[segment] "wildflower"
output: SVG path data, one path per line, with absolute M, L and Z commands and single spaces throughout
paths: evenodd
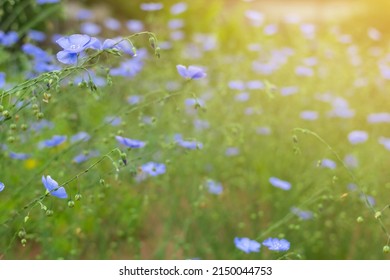
M 45 176 L 42 176 L 42 182 L 47 191 L 48 192 L 52 195 L 57 197 L 63 199 L 67 198 L 68 196 L 66 192 L 64 187 L 59 187 L 58 183 L 49 176 L 48 175 L 45 179 Z
M 323 167 L 331 169 L 335 169 L 337 166 L 337 165 L 333 160 L 327 159 L 322 159 L 321 162 L 321 167 Z
M 304 211 L 296 207 L 292 207 L 291 210 L 291 212 L 297 216 L 301 219 L 304 220 L 308 220 L 313 218 L 313 213 L 310 211 Z
M 275 177 L 271 177 L 269 180 L 270 183 L 275 187 L 285 190 L 290 190 L 291 188 L 291 183 L 287 182 Z
M 0 72 L 0 89 L 4 88 L 5 84 L 6 84 L 5 80 L 6 74 L 4 72 Z
M 120 29 L 121 25 L 121 23 L 117 20 L 113 18 L 107 18 L 104 22 L 105 26 L 109 29 L 114 30 L 116 30 Z
M 301 119 L 308 120 L 313 121 L 311 120 L 316 120 L 318 117 L 318 112 L 314 111 L 302 111 L 300 114 Z
M 228 147 L 225 151 L 225 155 L 228 156 L 235 156 L 239 154 L 240 152 L 239 148 L 235 147 Z
M 39 5 L 47 4 L 56 3 L 60 2 L 60 0 L 36 0 L 36 3 Z
M 144 23 L 143 25 L 142 21 L 136 20 L 130 20 L 126 22 L 126 26 L 129 31 L 134 32 L 140 32 L 144 30 Z
M 276 251 L 285 251 L 289 250 L 290 246 L 290 242 L 284 239 L 273 238 L 269 238 L 262 242 L 262 244 L 267 247 L 268 247 L 269 250 Z
M 31 156 L 28 154 L 22 153 L 18 153 L 10 152 L 9 153 L 10 158 L 20 160 L 25 160 L 29 158 Z
M 74 34 L 69 36 L 60 38 L 55 42 L 63 48 L 63 50 L 57 53 L 57 59 L 61 62 L 65 64 L 77 64 L 78 55 L 85 50 L 89 48 L 93 48 L 98 49 L 100 48 L 100 42 L 95 38 L 85 35 L 78 34 Z
M 28 34 L 29 39 L 40 42 L 44 41 L 46 38 L 46 37 L 45 33 L 37 30 L 30 30 L 29 29 Z
M 237 237 L 235 237 L 234 240 L 235 245 L 239 250 L 243 251 L 248 254 L 248 253 L 255 252 L 259 252 L 261 245 L 261 244 L 254 240 L 252 240 L 246 237 L 241 238 Z
M 39 148 L 48 147 L 55 147 L 60 145 L 61 144 L 66 141 L 67 137 L 68 136 L 54 135 L 51 139 L 45 140 L 40 142 L 38 145 Z
M 353 131 L 348 134 L 349 143 L 350 142 L 352 144 L 357 144 L 362 143 L 367 141 L 368 137 L 368 133 L 364 131 Z
M 203 78 L 207 76 L 207 74 L 201 68 L 194 66 L 189 66 L 188 68 L 182 65 L 177 65 L 176 67 L 179 74 L 186 79 L 191 80 L 191 79 L 194 80 Z
M 70 143 L 73 143 L 81 141 L 85 142 L 90 141 L 88 140 L 92 137 L 86 132 L 82 131 L 72 136 L 70 141 L 72 142 Z
M 152 3 L 141 3 L 140 8 L 142 9 L 140 10 L 149 11 L 157 11 L 162 9 L 163 8 L 163 4 L 161 3 L 156 3 L 150 2 Z
M 6 33 L 5 33 L 0 30 L 0 45 L 2 45 L 6 47 L 10 47 L 12 46 L 18 41 L 19 37 L 18 33 L 14 31 L 10 31 Z
M 199 142 L 195 141 L 193 141 L 183 140 L 181 135 L 180 134 L 176 134 L 174 138 L 177 144 L 184 148 L 192 150 L 198 149 L 202 149 L 203 148 L 203 144 Z
M 127 138 L 126 138 L 119 136 L 115 136 L 116 140 L 121 144 L 129 148 L 141 148 L 145 146 L 145 142 L 139 140 L 135 140 Z
M 210 193 L 218 195 L 222 193 L 223 192 L 223 188 L 222 184 L 213 180 L 209 179 L 206 183 L 208 188 L 208 190 Z
M 87 9 L 81 9 L 77 12 L 76 17 L 76 19 L 83 20 L 87 20 L 92 18 L 93 16 L 93 14 L 91 10 Z
M 0 182 L 0 192 L 4 190 L 5 186 L 4 183 Z
M 92 151 L 82 153 L 76 156 L 72 159 L 72 162 L 77 163 L 81 163 L 90 159 L 90 158 L 97 157 L 100 155 L 100 152 L 96 150 L 92 150 Z
M 119 126 L 121 124 L 122 120 L 120 117 L 112 116 L 107 116 L 104 118 L 104 122 L 113 126 Z
M 386 113 L 384 112 L 382 113 L 373 113 L 368 115 L 367 120 L 370 123 L 389 123 L 390 121 L 390 113 Z
M 85 34 L 92 36 L 94 36 L 98 35 L 101 31 L 101 27 L 98 25 L 94 23 L 90 22 L 86 22 L 82 24 L 81 23 L 80 31 Z
M 177 3 L 171 6 L 170 11 L 172 15 L 176 15 L 184 12 L 187 10 L 187 3 L 183 2 L 178 2 L 180 3 Z
M 155 176 L 163 174 L 166 172 L 166 168 L 165 164 L 161 163 L 149 162 L 141 166 L 141 170 L 151 176 Z
M 110 70 L 110 74 L 113 76 L 133 77 L 139 73 L 142 69 L 143 67 L 143 63 L 141 60 L 137 59 L 129 59 L 122 62 L 121 63 L 119 67 L 113 68 Z
M 108 39 L 107 39 L 103 42 L 102 49 L 113 49 L 121 51 L 131 56 L 135 56 L 135 51 L 134 53 L 133 45 L 127 40 L 121 37 L 116 37 L 118 38 Z
M 127 102 L 132 105 L 134 105 L 140 103 L 141 99 L 141 96 L 137 95 L 131 95 L 133 96 L 129 96 L 127 99 Z

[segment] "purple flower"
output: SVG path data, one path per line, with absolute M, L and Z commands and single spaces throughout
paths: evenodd
M 163 4 L 161 3 L 155 3 L 152 2 L 148 3 L 141 3 L 140 8 L 145 11 L 154 11 L 161 10 L 163 8 Z
M 45 4 L 56 3 L 60 2 L 60 0 L 36 0 L 36 3 L 39 5 Z
M 302 111 L 300 114 L 301 119 L 308 120 L 312 121 L 317 119 L 318 117 L 318 112 L 314 111 Z
M 90 159 L 90 158 L 97 157 L 100 155 L 100 152 L 96 150 L 93 150 L 86 153 L 82 153 L 74 157 L 72 161 L 76 163 L 81 163 Z
M 81 141 L 85 142 L 89 140 L 91 137 L 87 132 L 81 131 L 83 132 L 80 132 L 72 136 L 70 142 L 73 143 Z
M 32 30 L 28 31 L 28 37 L 32 40 L 40 42 L 44 41 L 46 38 L 46 37 L 45 33 L 37 30 Z
M 289 87 L 284 87 L 280 88 L 280 92 L 282 96 L 287 96 L 295 94 L 298 92 L 298 87 L 294 86 L 287 86 Z
M 181 135 L 180 134 L 176 134 L 174 138 L 177 144 L 182 147 L 188 149 L 193 150 L 197 149 L 201 149 L 203 148 L 203 144 L 199 142 L 195 141 L 193 141 L 183 140 Z
M 119 126 L 121 124 L 122 120 L 120 117 L 112 116 L 107 116 L 106 118 L 105 116 L 104 122 L 113 126 Z
M 96 36 L 97 35 L 101 32 L 101 27 L 98 25 L 94 23 L 90 22 L 86 22 L 81 24 L 80 31 L 85 34 L 92 36 Z
M 337 164 L 332 160 L 328 159 L 325 159 L 321 160 L 321 167 L 323 167 L 331 169 L 335 169 L 337 166 Z
M 238 238 L 240 237 L 235 237 L 234 240 L 235 246 L 240 250 L 248 254 L 248 253 L 255 252 L 259 252 L 260 250 L 261 244 L 254 240 L 252 240 L 246 237 Z
M 151 176 L 157 176 L 165 173 L 166 172 L 166 168 L 165 164 L 161 163 L 149 162 L 141 166 L 142 171 L 146 173 Z
M 368 115 L 367 120 L 370 123 L 389 123 L 390 121 L 390 113 L 382 112 L 384 113 L 373 113 Z
M 66 199 L 68 196 L 66 192 L 64 187 L 59 187 L 58 183 L 49 176 L 48 175 L 45 179 L 45 176 L 42 176 L 42 182 L 47 191 L 48 192 L 52 195 L 62 199 Z
M 57 53 L 57 59 L 61 62 L 65 64 L 77 64 L 77 60 L 79 53 L 80 53 L 89 48 L 100 49 L 100 42 L 95 38 L 85 35 L 78 34 L 74 34 L 69 36 L 59 38 L 56 42 L 59 45 L 64 49 Z
M 5 187 L 4 183 L 0 182 L 0 192 L 2 192 L 3 191 Z
M 2 45 L 6 47 L 10 47 L 12 46 L 18 41 L 19 37 L 18 33 L 14 31 L 10 31 L 7 33 L 5 33 L 0 30 L 0 45 Z
M 3 89 L 6 83 L 5 80 L 6 74 L 4 72 L 0 72 L 0 90 L 2 87 Z
M 214 180 L 209 179 L 206 183 L 208 188 L 208 190 L 210 193 L 218 195 L 222 193 L 223 191 L 223 187 L 221 183 L 219 182 L 215 182 Z
M 289 250 L 290 246 L 290 242 L 284 239 L 273 238 L 269 238 L 262 242 L 262 244 L 267 247 L 268 247 L 269 250 L 276 251 L 285 251 Z
M 180 3 L 177 3 L 171 6 L 170 10 L 171 14 L 175 15 L 185 12 L 187 9 L 187 3 L 183 2 L 178 2 Z
M 140 148 L 144 147 L 146 143 L 142 141 L 138 140 L 128 139 L 130 138 L 126 138 L 119 136 L 117 136 L 115 137 L 118 142 L 119 143 L 129 148 Z
M 66 141 L 67 137 L 68 136 L 54 135 L 51 139 L 45 140 L 40 142 L 38 145 L 39 148 L 48 147 L 55 147 L 60 145 L 61 144 Z
M 283 190 L 290 190 L 291 188 L 291 183 L 287 182 L 275 177 L 271 177 L 269 180 L 270 183 L 275 187 L 279 188 Z
M 107 28 L 112 30 L 116 30 L 120 29 L 121 25 L 121 24 L 117 19 L 111 18 L 107 18 L 104 22 L 104 23 Z
M 305 220 L 309 220 L 313 218 L 313 213 L 310 211 L 304 211 L 296 207 L 292 207 L 291 210 L 291 212 L 300 218 L 300 219 Z
M 228 156 L 234 156 L 239 155 L 240 151 L 239 148 L 235 147 L 228 147 L 225 151 L 225 155 Z
M 126 22 L 126 26 L 129 31 L 134 32 L 140 32 L 144 30 L 144 23 L 143 25 L 142 21 L 136 20 L 130 20 Z
M 143 67 L 143 63 L 141 60 L 132 58 L 134 59 L 129 59 L 122 62 L 121 63 L 119 67 L 113 68 L 109 71 L 112 76 L 120 76 L 127 77 L 131 78 L 135 76 L 141 71 Z
M 103 42 L 102 49 L 113 49 L 121 51 L 131 56 L 135 56 L 134 50 L 133 49 L 133 45 L 127 40 L 121 37 L 116 37 L 118 38 L 108 39 L 107 39 Z
M 9 154 L 10 158 L 20 160 L 25 160 L 29 158 L 30 156 L 29 154 L 21 153 L 9 152 Z
M 141 100 L 141 96 L 137 95 L 131 95 L 133 96 L 129 96 L 127 99 L 127 102 L 132 105 L 138 104 Z
M 183 77 L 189 80 L 193 79 L 194 80 L 203 78 L 207 76 L 207 74 L 201 68 L 194 66 L 189 66 L 188 68 L 182 65 L 177 65 L 176 67 L 179 74 Z
M 314 72 L 312 68 L 304 66 L 299 66 L 295 68 L 295 71 L 296 75 L 300 76 L 309 77 L 313 76 L 314 74 Z
M 348 134 L 348 138 L 351 144 L 357 144 L 366 142 L 368 138 L 368 133 L 365 131 L 353 131 Z

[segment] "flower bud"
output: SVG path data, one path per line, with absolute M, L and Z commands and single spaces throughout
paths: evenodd
M 385 245 L 383 248 L 383 253 L 387 253 L 386 254 L 390 252 L 390 246 L 389 245 Z
M 51 216 L 52 216 L 54 212 L 52 211 L 54 210 L 46 210 L 46 214 L 45 212 L 46 216 L 50 217 Z
M 376 212 L 374 217 L 376 218 L 374 219 L 380 219 L 382 215 L 381 211 L 378 211 Z
M 20 239 L 24 239 L 26 235 L 26 232 L 24 230 L 20 230 L 18 233 L 18 235 Z
M 155 49 L 156 47 L 156 42 L 154 37 L 150 37 L 149 40 L 149 42 L 152 48 Z
M 68 206 L 69 208 L 73 208 L 75 204 L 76 203 L 72 200 L 69 200 L 68 202 Z
M 359 223 L 362 223 L 364 221 L 363 217 L 359 216 L 357 219 L 358 224 Z

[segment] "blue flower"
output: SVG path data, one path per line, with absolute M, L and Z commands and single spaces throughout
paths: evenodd
M 121 51 L 131 56 L 135 56 L 135 51 L 134 53 L 133 45 L 127 40 L 121 37 L 116 37 L 118 38 L 108 39 L 107 39 L 103 42 L 102 49 L 113 49 Z
M 62 199 L 66 199 L 68 196 L 66 192 L 64 187 L 59 187 L 58 183 L 49 176 L 48 175 L 45 179 L 45 176 L 42 176 L 42 182 L 47 191 L 52 195 Z
M 197 149 L 201 149 L 203 148 L 203 144 L 202 143 L 197 141 L 193 141 L 183 140 L 181 135 L 180 134 L 176 134 L 174 137 L 175 142 L 180 146 L 187 149 L 193 150 Z
M 38 145 L 39 148 L 48 147 L 54 147 L 58 146 L 67 140 L 67 136 L 54 135 L 51 139 L 45 140 L 40 142 Z
M 44 41 L 46 38 L 45 32 L 44 34 L 43 32 L 36 30 L 29 30 L 28 33 L 28 37 L 32 40 L 40 42 Z
M 285 251 L 289 250 L 290 246 L 290 242 L 284 239 L 273 238 L 269 238 L 262 242 L 262 244 L 267 247 L 268 247 L 269 250 L 276 251 Z
M 4 88 L 4 87 L 6 83 L 5 79 L 6 75 L 4 72 L 0 72 L 0 89 Z
M 101 31 L 101 27 L 98 25 L 94 23 L 88 22 L 84 22 L 86 23 L 82 23 L 80 29 L 81 32 L 89 35 L 92 36 L 98 35 Z
M 19 37 L 18 33 L 14 31 L 10 31 L 7 33 L 5 33 L 0 30 L 0 45 L 2 45 L 6 47 L 10 47 L 12 46 L 18 41 Z
M 130 20 L 126 22 L 126 26 L 129 31 L 134 32 L 140 32 L 144 30 L 144 23 L 143 25 L 142 21 L 136 20 Z
M 178 2 L 180 3 L 177 3 L 171 6 L 170 10 L 171 14 L 175 15 L 185 12 L 187 9 L 187 3 L 183 2 Z
M 0 192 L 4 190 L 5 186 L 4 183 L 0 182 Z
M 362 131 L 356 130 L 357 131 L 353 131 L 348 134 L 348 138 L 351 144 L 357 144 L 366 142 L 368 138 L 368 133 L 366 131 Z
M 255 252 L 259 252 L 261 245 L 261 244 L 254 240 L 252 240 L 246 237 L 241 238 L 237 237 L 235 237 L 234 240 L 235 246 L 242 251 L 248 254 L 248 253 Z
M 287 182 L 275 177 L 271 177 L 269 180 L 269 181 L 273 186 L 284 190 L 288 190 L 291 189 L 291 183 Z
M 222 193 L 223 192 L 223 188 L 222 184 L 213 180 L 209 179 L 206 183 L 207 183 L 208 190 L 210 193 L 218 195 Z
M 70 143 L 74 143 L 80 141 L 86 142 L 90 140 L 91 136 L 86 132 L 82 131 L 72 136 L 70 141 L 72 142 Z
M 105 18 L 104 24 L 108 29 L 115 30 L 119 30 L 121 26 L 121 24 L 117 19 L 113 18 L 107 18 L 106 20 Z
M 20 160 L 25 160 L 29 158 L 30 156 L 29 154 L 21 153 L 9 152 L 9 154 L 10 158 Z
M 154 3 L 150 2 L 152 3 L 141 3 L 140 8 L 142 9 L 140 10 L 149 11 L 154 11 L 161 10 L 163 8 L 163 4 L 161 3 Z
M 141 166 L 142 171 L 150 175 L 151 176 L 156 176 L 162 174 L 163 174 L 166 172 L 166 168 L 165 164 L 161 163 L 149 162 Z
M 78 34 L 74 34 L 69 36 L 59 38 L 56 42 L 59 45 L 64 49 L 57 53 L 57 59 L 61 62 L 65 64 L 77 64 L 78 54 L 89 48 L 100 49 L 100 42 L 95 38 L 85 35 Z
M 57 3 L 61 1 L 59 0 L 36 0 L 36 3 L 39 5 L 53 3 Z
M 292 207 L 291 210 L 291 212 L 300 218 L 300 219 L 305 220 L 309 220 L 313 218 L 313 213 L 310 211 L 304 211 L 296 207 Z
M 337 166 L 336 162 L 332 161 L 334 160 L 326 159 L 322 159 L 321 162 L 321 167 L 332 169 L 335 169 Z
M 100 155 L 100 152 L 96 150 L 93 150 L 86 153 L 82 153 L 74 157 L 72 161 L 75 163 L 81 163 L 90 159 L 90 158 L 97 157 Z
M 186 79 L 191 80 L 191 79 L 194 80 L 203 78 L 207 76 L 207 74 L 201 68 L 194 66 L 189 66 L 188 68 L 182 65 L 177 65 L 176 67 L 179 74 Z
M 131 139 L 122 137 L 120 136 L 115 136 L 116 140 L 121 144 L 129 148 L 140 148 L 144 147 L 146 143 L 142 141 L 138 140 Z
M 113 68 L 110 70 L 110 74 L 113 76 L 133 77 L 139 73 L 142 69 L 143 67 L 143 63 L 141 60 L 137 59 L 129 59 L 122 62 L 121 63 L 119 67 Z

